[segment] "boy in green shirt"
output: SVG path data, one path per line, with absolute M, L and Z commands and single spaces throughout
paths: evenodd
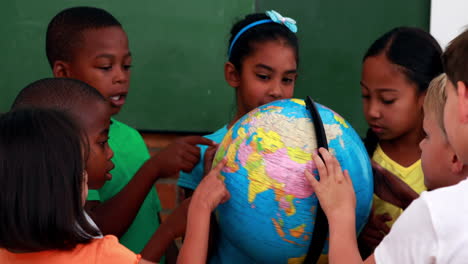
M 201 137 L 187 137 L 177 141 L 150 158 L 148 151 L 139 133 L 132 128 L 112 119 L 109 143 L 114 152 L 113 160 L 115 167 L 108 176 L 113 178 L 107 182 L 103 188 L 89 194 L 86 209 L 103 233 L 117 235 L 123 244 L 135 252 L 140 252 L 159 225 L 158 214 L 161 206 L 153 184 L 159 177 L 169 177 L 181 171 L 190 171 L 199 160 L 200 152 L 196 144 L 213 145 L 211 141 Z M 52 19 L 48 26 L 46 40 L 46 53 L 55 77 L 73 78 L 83 81 L 96 88 L 110 103 L 113 115 L 118 113 L 125 102 L 129 87 L 131 60 L 127 37 L 120 23 L 110 14 L 104 10 L 90 7 L 77 7 L 63 10 Z M 185 220 L 181 219 L 167 232 L 169 237 L 185 229 Z

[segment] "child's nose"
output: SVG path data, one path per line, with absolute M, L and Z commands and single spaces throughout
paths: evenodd
M 120 68 L 116 67 L 118 68 L 116 71 L 114 78 L 114 83 L 127 83 L 129 78 L 129 74 L 128 70 L 127 70 Z
M 114 152 L 113 151 L 109 146 L 108 148 L 107 154 L 107 158 L 108 160 L 112 159 L 113 155 L 114 157 Z
M 381 116 L 380 108 L 379 107 L 378 103 L 374 102 L 371 100 L 368 104 L 368 115 L 373 118 L 380 118 Z
M 283 88 L 281 83 L 279 82 L 275 82 L 274 84 L 273 82 L 269 90 L 269 96 L 273 97 L 275 99 L 279 99 L 283 97 Z

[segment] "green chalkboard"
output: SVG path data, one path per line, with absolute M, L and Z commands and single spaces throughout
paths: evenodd
M 301 47 L 300 54 L 299 79 L 295 88 L 295 97 L 302 98 L 310 94 L 315 100 L 332 108 L 345 117 L 362 136 L 367 127 L 362 111 L 361 96 L 359 81 L 360 81 L 362 58 L 365 52 L 374 40 L 385 32 L 397 26 L 414 26 L 429 30 L 430 0 L 394 0 L 390 1 L 374 0 L 347 1 L 325 0 L 297 0 L 293 1 L 275 0 L 257 0 L 256 10 L 263 12 L 270 9 L 274 9 L 297 20 L 299 29 L 298 34 Z
M 52 76 L 45 54 L 45 36 L 47 25 L 51 18 L 64 8 L 75 6 L 93 6 L 106 9 L 122 23 L 129 37 L 133 60 L 130 94 L 126 105 L 117 118 L 139 129 L 165 131 L 212 131 L 222 126 L 230 117 L 233 111 L 234 103 L 233 90 L 224 82 L 223 67 L 229 30 L 233 22 L 254 10 L 254 0 L 176 0 L 140 0 L 136 1 L 120 0 L 47 0 L 43 1 L 7 0 L 2 2 L 2 16 L 0 26 L 1 41 L 0 48 L 3 52 L 3 61 L 0 67 L 0 112 L 7 111 L 19 90 L 29 83 L 38 79 Z
M 18 91 L 27 84 L 37 79 L 51 76 L 45 53 L 45 34 L 47 23 L 58 12 L 66 7 L 87 5 L 105 8 L 120 20 L 128 34 L 134 61 L 130 93 L 127 104 L 117 118 L 139 129 L 147 130 L 200 132 L 216 130 L 229 120 L 235 107 L 233 90 L 224 81 L 223 68 L 229 29 L 234 21 L 255 10 L 262 11 L 273 9 L 298 20 L 301 50 L 300 59 L 300 74 L 294 97 L 303 98 L 307 95 L 339 112 L 362 134 L 366 127 L 362 112 L 359 83 L 362 55 L 374 39 L 394 27 L 404 25 L 421 27 L 428 30 L 430 7 L 430 0 L 355 1 L 303 0 L 286 1 L 282 0 L 197 0 L 140 0 L 136 1 L 114 0 L 49 0 L 45 1 L 7 0 L 2 3 L 2 22 L 0 28 L 2 39 L 0 47 L 3 52 L 3 62 L 0 67 L 0 112 L 7 111 Z

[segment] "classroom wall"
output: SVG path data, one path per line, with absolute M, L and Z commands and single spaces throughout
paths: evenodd
M 230 28 L 233 23 L 254 10 L 263 12 L 268 9 L 274 9 L 297 20 L 299 28 L 298 34 L 301 46 L 299 77 L 296 88 L 295 97 L 300 98 L 310 95 L 319 102 L 329 106 L 348 119 L 362 136 L 367 128 L 362 115 L 359 84 L 361 60 L 365 50 L 375 38 L 393 27 L 403 25 L 429 28 L 430 0 L 354 1 L 302 0 L 287 1 L 281 0 L 182 0 L 178 1 L 164 0 L 138 0 L 138 4 L 124 0 L 47 0 L 43 1 L 5 0 L 2 4 L 2 15 L 0 49 L 4 51 L 0 68 L 0 112 L 7 111 L 19 90 L 29 83 L 40 78 L 52 76 L 45 54 L 45 35 L 47 24 L 56 13 L 67 7 L 83 5 L 102 7 L 114 14 L 122 23 L 129 37 L 134 60 L 130 93 L 127 104 L 116 118 L 140 130 L 158 132 L 178 132 L 200 133 L 214 131 L 225 124 L 232 116 L 235 108 L 234 89 L 228 86 L 224 80 L 223 71 Z
M 451 40 L 461 33 L 467 29 L 468 22 L 468 18 L 466 12 L 468 9 L 468 1 L 464 0 L 431 0 L 431 6 L 430 29 L 431 34 L 437 39 L 442 47 L 445 48 Z
M 26 85 L 41 78 L 53 76 L 45 55 L 45 37 L 47 26 L 52 17 L 65 8 L 76 6 L 91 6 L 103 8 L 115 16 L 122 24 L 129 38 L 129 44 L 133 59 L 130 91 L 126 106 L 116 118 L 140 130 L 180 132 L 207 132 L 217 130 L 231 115 L 234 104 L 233 91 L 224 81 L 223 70 L 226 54 L 229 28 L 238 17 L 253 11 L 253 0 L 196 0 L 140 0 L 136 1 L 118 0 L 45 0 L 41 1 L 21 0 L 2 0 L 0 34 L 2 38 L 0 49 L 3 53 L 0 69 L 0 112 L 7 111 L 16 95 Z

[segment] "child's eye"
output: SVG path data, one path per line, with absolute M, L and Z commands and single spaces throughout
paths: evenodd
M 382 100 L 383 103 L 387 105 L 393 104 L 394 103 L 396 99 L 391 99 L 393 100 Z
M 364 99 L 370 99 L 370 96 L 365 94 L 363 94 L 360 96 Z
M 100 69 L 106 71 L 108 71 L 112 69 L 112 66 L 99 66 L 101 67 L 97 67 Z
M 123 68 L 126 70 L 131 70 L 129 69 L 133 66 L 131 65 L 123 65 Z
M 106 140 L 98 141 L 97 143 L 102 146 L 105 146 L 108 142 L 109 138 L 104 139 Z
M 289 84 L 293 82 L 295 80 L 291 78 L 283 78 L 282 82 L 283 81 L 285 83 Z
M 256 74 L 258 78 L 259 78 L 263 80 L 269 80 L 270 78 L 268 75 Z

